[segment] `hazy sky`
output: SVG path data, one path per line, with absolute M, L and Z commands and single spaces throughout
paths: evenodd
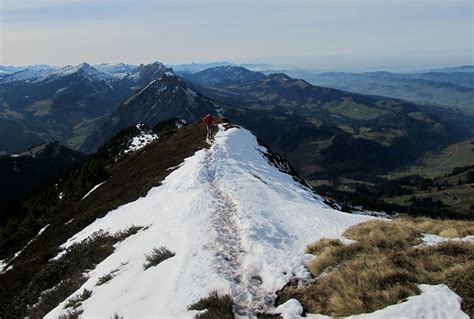
M 205 0 L 186 1 L 182 0 L 0 0 L 1 6 L 0 24 L 1 64 L 17 65 L 43 63 L 58 65 L 75 64 L 85 61 L 90 63 L 117 62 L 139 63 L 159 60 L 166 63 L 203 62 L 212 61 L 259 62 L 327 68 L 333 67 L 370 66 L 375 67 L 381 65 L 400 66 L 404 65 L 417 66 L 467 64 L 473 63 L 473 0 L 315 0 L 311 1 L 247 0 L 238 1 L 228 0 L 211 1 Z

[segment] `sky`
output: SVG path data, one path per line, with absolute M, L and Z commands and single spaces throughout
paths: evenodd
M 328 69 L 394 67 L 422 67 L 473 64 L 474 9 L 472 0 L 239 0 L 169 0 L 0 0 L 0 65 L 50 64 L 55 65 L 77 64 L 85 61 L 93 64 L 105 62 L 146 63 L 158 60 L 168 64 L 220 61 L 243 63 L 266 63 L 287 66 Z

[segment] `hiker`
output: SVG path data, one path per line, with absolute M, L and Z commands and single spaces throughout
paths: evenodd
M 214 120 L 212 116 L 209 114 L 208 114 L 201 120 L 205 123 L 207 130 L 207 134 L 206 138 L 210 140 L 211 138 L 212 140 L 213 128 Z

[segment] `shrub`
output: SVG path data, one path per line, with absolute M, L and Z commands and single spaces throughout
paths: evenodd
M 111 254 L 114 250 L 114 244 L 123 240 L 138 231 L 140 227 L 133 226 L 127 230 L 111 234 L 104 232 L 98 232 L 79 243 L 73 244 L 60 259 L 51 261 L 44 266 L 39 273 L 35 275 L 29 284 L 13 301 L 12 311 L 21 311 L 28 308 L 28 312 L 37 317 L 41 318 L 74 292 L 88 279 L 82 274 L 93 268 Z M 28 305 L 35 305 L 29 308 Z
M 208 297 L 201 299 L 187 308 L 190 310 L 200 310 L 198 311 L 206 310 L 206 312 L 201 313 L 196 316 L 196 318 L 203 319 L 234 319 L 233 308 L 234 303 L 232 299 L 229 295 L 219 295 L 217 291 L 212 291 Z
M 175 256 L 175 253 L 168 250 L 168 249 L 164 247 L 161 247 L 157 248 L 153 248 L 153 249 L 150 254 L 145 254 L 145 258 L 146 260 L 143 266 L 145 270 L 151 267 L 156 266 L 165 260 L 174 256 Z
M 64 314 L 61 315 L 57 318 L 60 319 L 79 319 L 83 311 L 81 310 L 75 310 L 73 311 L 69 311 Z
M 28 317 L 32 319 L 41 318 L 46 314 L 53 309 L 59 304 L 68 296 L 69 296 L 76 291 L 87 281 L 87 277 L 83 276 L 78 277 L 64 280 L 54 287 L 41 293 L 39 300 L 34 306 L 30 307 L 28 313 Z M 69 318 L 74 318 L 73 316 Z
M 92 291 L 87 289 L 84 289 L 82 293 L 82 294 L 76 296 L 68 300 L 68 301 L 65 306 L 65 308 L 73 308 L 74 310 L 82 305 L 83 301 L 87 300 L 92 295 Z

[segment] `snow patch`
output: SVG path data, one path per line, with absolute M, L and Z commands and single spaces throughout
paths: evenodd
M 63 88 L 62 88 L 56 91 L 54 95 L 56 95 L 54 96 L 58 95 L 63 92 L 67 90 L 69 88 L 65 87 Z
M 424 233 L 422 238 L 421 239 L 423 243 L 417 246 L 417 247 L 422 246 L 428 246 L 437 245 L 441 243 L 452 241 L 459 242 L 470 242 L 474 241 L 474 236 L 470 235 L 463 238 L 449 238 L 443 237 L 433 234 L 426 234 Z
M 137 124 L 137 129 L 139 129 L 139 134 L 136 136 L 131 140 L 127 150 L 124 151 L 124 155 L 125 154 L 131 153 L 144 147 L 152 142 L 157 139 L 158 139 L 158 135 L 149 130 L 145 130 L 142 124 Z
M 376 211 L 364 210 L 362 206 L 356 206 L 352 212 L 355 214 L 373 216 L 382 218 L 386 218 L 388 219 L 392 217 L 384 211 L 379 211 L 381 212 Z M 339 205 L 338 205 L 339 207 L 341 206 Z M 339 208 L 342 209 L 342 208 L 343 207 Z
M 303 313 L 303 308 L 301 304 L 295 299 L 291 299 L 280 305 L 273 311 L 270 313 L 276 314 L 280 314 L 283 318 L 284 319 L 289 319 L 300 318 Z
M 7 264 L 4 260 L 0 260 L 0 274 L 3 273 L 4 270 L 8 263 Z
M 182 164 L 178 164 L 178 165 L 167 168 L 167 171 L 172 171 L 184 165 L 184 163 L 180 163 Z
M 106 182 L 105 180 L 104 182 L 102 182 L 94 186 L 88 193 L 83 196 L 81 200 L 85 199 L 86 198 L 94 191 Z
M 197 96 L 197 93 L 194 91 L 188 88 L 187 87 L 187 92 L 191 95 L 195 97 Z
M 178 129 L 180 129 L 186 125 L 186 122 L 183 120 L 179 120 L 175 123 L 175 127 Z

